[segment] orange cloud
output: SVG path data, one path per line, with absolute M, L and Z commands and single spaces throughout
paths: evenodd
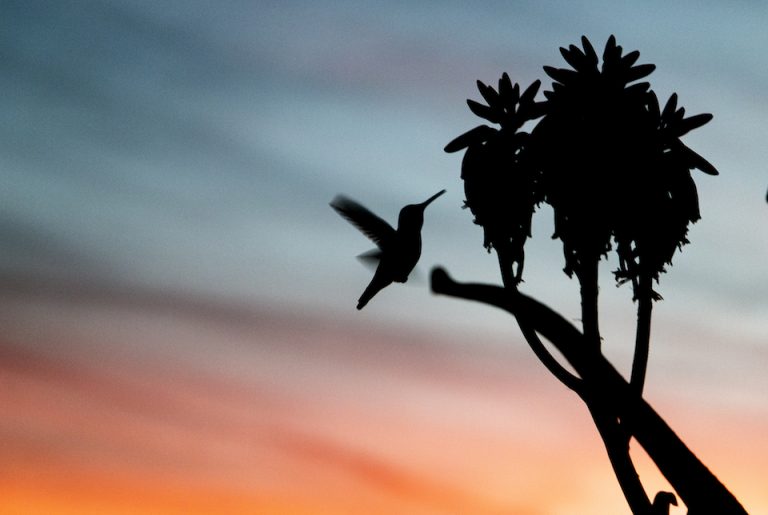
M 58 306 L 58 314 L 39 320 L 33 335 L 8 322 L 9 336 L 0 349 L 0 407 L 2 411 L 0 461 L 6 465 L 0 477 L 0 511 L 10 513 L 329 513 L 514 513 L 529 514 L 626 512 L 626 507 L 586 410 L 536 363 L 520 343 L 464 343 L 423 333 L 341 324 L 329 319 L 278 315 L 232 318 L 175 312 L 160 314 L 111 306 Z M 758 512 L 768 505 L 759 480 L 768 452 L 762 436 L 767 426 L 765 413 L 714 412 L 705 405 L 683 407 L 662 398 L 660 410 L 750 509 Z M 650 464 L 641 462 L 641 474 L 655 490 L 666 485 Z

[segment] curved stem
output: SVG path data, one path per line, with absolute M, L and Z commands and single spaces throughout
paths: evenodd
M 593 385 L 593 392 L 612 412 L 619 416 L 629 434 L 635 437 L 692 513 L 717 513 L 721 515 L 746 515 L 746 511 L 734 496 L 696 456 L 649 404 L 631 392 L 630 386 L 617 370 L 600 354 L 592 353 L 584 344 L 584 336 L 567 320 L 547 306 L 517 291 L 509 292 L 497 286 L 480 284 L 464 284 L 453 281 L 443 269 L 437 268 L 432 270 L 431 283 L 433 292 L 484 303 L 498 307 L 525 321 L 558 349 L 586 383 Z
M 599 401 L 584 399 L 604 444 L 613 469 L 626 500 L 632 511 L 633 515 L 652 515 L 651 503 L 643 487 L 636 469 L 632 461 L 627 440 L 623 437 L 624 433 L 617 418 L 610 415 L 610 410 L 604 408 Z
M 633 515 L 651 515 L 651 505 L 629 453 L 629 439 L 615 416 L 611 417 L 610 412 L 603 407 L 599 407 L 598 397 L 588 395 L 581 380 L 566 370 L 552 355 L 543 344 L 537 333 L 525 318 L 515 316 L 520 329 L 533 352 L 551 373 L 566 386 L 577 393 L 586 403 L 603 442 L 614 473 Z M 582 313 L 594 313 L 590 319 L 585 318 L 585 329 L 591 327 L 595 335 L 595 341 L 599 343 L 599 331 L 597 327 L 597 295 L 596 286 L 597 274 L 595 269 L 594 278 L 582 282 Z M 517 291 L 517 284 L 513 275 L 507 247 L 503 245 L 495 245 L 503 283 L 506 290 L 513 293 Z M 590 290 L 589 283 L 595 285 Z
M 568 388 L 581 395 L 583 388 L 583 380 L 570 372 L 558 362 L 546 348 L 533 327 L 528 324 L 523 320 L 517 319 L 518 324 L 524 337 L 535 354 L 546 368 L 551 373 Z
M 522 319 L 516 318 L 519 327 L 524 337 L 532 350 L 537 357 L 547 369 L 551 373 L 564 385 L 578 394 L 581 394 L 581 379 L 574 375 L 561 365 L 545 346 L 534 329 Z M 496 251 L 503 283 L 506 289 L 513 292 L 517 290 L 516 281 L 512 271 L 511 261 L 509 258 L 508 247 L 497 244 Z

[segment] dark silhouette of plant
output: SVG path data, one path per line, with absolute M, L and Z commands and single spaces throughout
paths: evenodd
M 433 269 L 431 283 L 433 292 L 493 305 L 514 315 L 530 348 L 554 376 L 583 399 L 603 440 L 612 468 L 634 515 L 668 514 L 669 504 L 676 504 L 676 495 L 659 491 L 651 503 L 629 453 L 631 438 L 640 444 L 693 515 L 747 513 L 738 501 L 642 397 L 648 358 L 653 303 L 662 299 L 653 287 L 687 239 L 688 227 L 700 218 L 697 190 L 691 174 L 694 169 L 717 176 L 717 169 L 681 141 L 680 137 L 712 120 L 710 113 L 686 117 L 674 93 L 662 108 L 648 82 L 638 82 L 654 72 L 653 64 L 637 64 L 640 54 L 636 50 L 625 54 L 611 35 L 600 58 L 586 37 L 581 37 L 582 49 L 574 45 L 559 49 L 569 68 L 543 67 L 553 81 L 550 91 L 544 91 L 545 102 L 535 100 L 541 84 L 537 80 L 524 90 L 503 73 L 496 89 L 478 81 L 477 86 L 485 104 L 468 99 L 471 111 L 491 124 L 482 124 L 457 137 L 444 148 L 448 152 L 464 151 L 461 169 L 467 206 L 484 233 L 483 247 L 497 254 L 503 286 L 457 283 L 441 268 Z M 582 322 L 581 331 L 554 310 L 519 291 L 524 269 L 524 247 L 531 234 L 531 217 L 542 202 L 553 207 L 555 237 L 562 242 L 566 274 L 579 281 Z M 598 305 L 600 260 L 615 250 L 619 262 L 614 274 L 617 284 L 630 283 L 637 310 L 635 349 L 629 382 L 602 355 Z M 547 339 L 570 365 L 571 372 L 549 351 L 540 338 Z M 529 121 L 533 129 L 522 130 Z
M 675 495 L 669 492 L 661 491 L 656 494 L 656 495 L 652 504 L 653 515 L 669 515 L 670 504 L 677 506 L 677 501 Z
M 712 115 L 706 113 L 684 119 L 684 109 L 677 109 L 677 95 L 673 94 L 662 111 L 648 82 L 636 82 L 652 73 L 655 68 L 652 64 L 637 65 L 638 50 L 624 55 L 612 35 L 606 44 L 601 68 L 595 50 L 586 38 L 582 38 L 583 51 L 573 45 L 560 52 L 573 69 L 561 69 L 545 66 L 544 71 L 556 81 L 547 96 L 547 115 L 534 131 L 535 161 L 540 164 L 544 198 L 555 210 L 555 234 L 563 243 L 566 273 L 570 276 L 575 273 L 581 285 L 584 332 L 593 345 L 600 348 L 600 336 L 597 314 L 597 273 L 599 260 L 615 245 L 620 267 L 615 273 L 618 282 L 631 281 L 638 306 L 638 326 L 632 383 L 642 393 L 648 354 L 652 301 L 662 298 L 651 287 L 671 261 L 675 250 L 688 242 L 686 237 L 689 224 L 699 219 L 697 191 L 689 171 L 695 168 L 716 176 L 715 168 L 679 140 L 681 136 L 711 120 Z
M 600 59 L 590 42 L 583 36 L 581 49 L 574 45 L 559 50 L 570 68 L 543 67 L 554 81 L 550 91 L 545 91 L 546 102 L 534 101 L 540 85 L 537 80 L 521 94 L 504 73 L 497 91 L 478 81 L 478 89 L 488 105 L 468 100 L 471 111 L 501 128 L 480 125 L 455 139 L 444 148 L 450 153 L 466 148 L 462 166 L 467 205 L 485 232 L 485 248 L 497 251 L 504 289 L 453 282 L 440 268 L 433 272 L 432 287 L 436 292 L 489 303 L 514 313 L 528 343 L 549 370 L 584 400 L 603 439 L 615 473 L 633 513 L 648 514 L 666 510 L 675 496 L 657 495 L 653 503 L 644 490 L 629 453 L 630 437 L 638 439 L 692 513 L 745 513 L 741 505 L 641 398 L 648 360 L 652 304 L 662 298 L 653 288 L 679 248 L 687 243 L 688 226 L 700 218 L 697 191 L 690 173 L 694 168 L 715 176 L 717 169 L 679 140 L 688 132 L 707 123 L 713 117 L 706 113 L 686 118 L 674 93 L 662 109 L 648 82 L 637 82 L 654 72 L 654 64 L 637 64 L 639 51 L 625 53 L 611 35 Z M 542 201 L 554 208 L 555 238 L 562 240 L 566 274 L 579 280 L 582 312 L 581 333 L 561 317 L 517 290 L 523 274 L 524 244 L 530 236 L 531 216 Z M 627 383 L 602 356 L 598 311 L 598 262 L 615 248 L 620 268 L 614 272 L 617 283 L 631 283 L 638 314 L 631 379 Z M 575 375 L 565 369 L 542 344 L 540 335 L 550 340 L 576 371 Z M 530 133 L 520 130 L 525 122 L 541 118 Z
M 519 130 L 526 122 L 544 116 L 544 104 L 534 100 L 541 83 L 537 80 L 521 94 L 519 85 L 511 83 L 509 76 L 505 72 L 499 81 L 498 91 L 477 80 L 477 86 L 488 106 L 469 99 L 467 103 L 472 112 L 492 123 L 500 125 L 499 130 L 483 124 L 459 136 L 445 147 L 446 153 L 466 149 L 462 163 L 461 177 L 464 181 L 466 204 L 474 216 L 474 222 L 484 228 L 484 245 L 488 251 L 495 249 L 499 258 L 505 284 L 515 285 L 521 280 L 524 262 L 524 245 L 531 232 L 531 220 L 535 205 L 542 200 L 536 193 L 534 170 L 522 160 L 530 135 Z

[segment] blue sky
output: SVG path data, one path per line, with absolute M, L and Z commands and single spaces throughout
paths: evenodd
M 6 120 L 2 151 L 4 240 L 1 265 L 4 275 L 46 281 L 61 278 L 219 296 L 251 302 L 346 312 L 370 273 L 349 258 L 367 248 L 367 242 L 335 218 L 326 204 L 338 191 L 353 196 L 393 222 L 400 207 L 446 187 L 450 192 L 427 213 L 423 272 L 440 262 L 466 278 L 496 280 L 492 257 L 484 255 L 467 213 L 457 209 L 463 198 L 458 156 L 442 153 L 444 143 L 476 123 L 463 100 L 475 96 L 474 80 L 494 81 L 504 70 L 522 84 L 545 78 L 541 65 L 562 63 L 557 49 L 587 34 L 599 47 L 612 32 L 626 49 L 641 49 L 642 60 L 658 64 L 651 81 L 662 98 L 676 90 L 689 112 L 713 112 L 715 120 L 687 140 L 722 171 L 720 178 L 697 177 L 704 219 L 691 230 L 691 241 L 662 285 L 662 291 L 680 291 L 676 309 L 699 301 L 714 313 L 765 314 L 760 284 L 768 284 L 764 258 L 768 243 L 763 196 L 767 153 L 761 136 L 768 109 L 762 95 L 768 82 L 763 51 L 768 41 L 760 22 L 765 9 L 748 3 L 588 3 L 404 3 L 348 2 L 223 3 L 81 2 L 73 4 L 10 2 L 3 20 L 4 61 L 2 111 Z M 387 323 L 405 319 L 415 324 L 444 317 L 442 301 L 428 301 L 425 284 L 385 292 L 366 316 Z M 558 249 L 547 242 L 549 213 L 542 211 L 533 248 L 542 249 L 542 270 L 531 267 L 528 285 L 556 296 L 560 288 Z

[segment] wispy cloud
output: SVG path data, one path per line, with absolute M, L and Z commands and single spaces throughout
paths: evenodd
M 760 136 L 766 117 L 763 6 L 654 2 L 641 6 L 612 2 L 483 3 L 285 2 L 259 5 L 249 2 L 79 0 L 68 3 L 6 1 L 0 23 L 0 300 L 0 352 L 3 459 L 16 466 L 15 478 L 0 478 L 7 509 L 38 501 L 39 512 L 64 514 L 76 491 L 74 512 L 187 512 L 219 505 L 246 512 L 256 506 L 312 513 L 322 499 L 330 513 L 380 503 L 383 512 L 445 512 L 447 503 L 522 513 L 587 512 L 607 484 L 618 512 L 623 504 L 584 409 L 546 375 L 517 337 L 511 320 L 491 309 L 428 296 L 425 285 L 388 292 L 361 315 L 353 311 L 354 300 L 370 276 L 352 258 L 368 244 L 336 218 L 326 203 L 338 192 L 354 195 L 390 221 L 401 206 L 445 187 L 449 191 L 426 220 L 423 267 L 443 262 L 464 279 L 497 281 L 493 257 L 485 254 L 470 216 L 459 209 L 463 197 L 458 158 L 442 154 L 442 145 L 477 122 L 462 102 L 475 95 L 474 80 L 494 81 L 504 70 L 523 83 L 543 76 L 540 66 L 561 62 L 557 49 L 588 33 L 598 45 L 609 33 L 659 66 L 652 79 L 662 95 L 677 91 L 691 111 L 712 111 L 716 119 L 690 144 L 720 167 L 722 176 L 699 181 L 704 219 L 691 230 L 691 241 L 659 286 L 666 299 L 656 311 L 649 390 L 670 418 L 754 511 L 768 504 L 754 478 L 764 476 L 765 453 L 759 436 L 765 427 L 763 345 L 768 305 L 758 286 L 765 283 L 768 227 L 763 220 L 766 152 Z M 561 275 L 561 251 L 550 242 L 551 216 L 545 209 L 537 220 L 525 288 L 571 316 L 568 293 L 577 291 Z M 631 299 L 610 287 L 600 291 L 611 328 L 605 348 L 620 359 L 631 328 Z M 578 478 L 562 463 L 580 460 Z M 555 483 L 560 497 L 545 494 Z

